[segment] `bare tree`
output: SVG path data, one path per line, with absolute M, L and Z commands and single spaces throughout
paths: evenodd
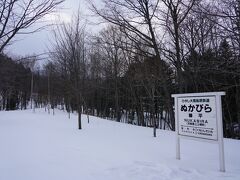
M 165 26 L 167 31 L 169 35 L 167 40 L 166 41 L 172 40 L 172 43 L 169 43 L 171 47 L 167 47 L 166 52 L 167 50 L 167 57 L 173 64 L 176 68 L 176 70 L 177 76 L 176 76 L 178 87 L 179 88 L 178 92 L 181 93 L 184 91 L 184 85 L 182 72 L 183 62 L 183 58 L 181 54 L 182 50 L 181 43 L 181 37 L 180 28 L 186 18 L 191 10 L 198 0 L 190 0 L 186 1 L 178 0 L 162 0 L 162 1 L 166 8 L 163 8 L 163 9 L 159 11 L 161 12 L 163 17 L 162 17 L 165 22 L 164 26 Z
M 83 98 L 84 84 L 86 76 L 86 62 L 85 55 L 86 57 L 85 50 L 86 52 L 85 43 L 85 25 L 82 23 L 79 12 L 71 24 L 63 24 L 58 26 L 54 33 L 55 41 L 53 44 L 53 52 L 51 53 L 51 57 L 58 65 L 60 70 L 64 73 L 63 76 L 67 76 L 69 82 L 69 86 L 70 92 L 74 95 L 74 99 L 75 107 L 78 113 L 78 128 L 82 130 L 81 120 L 82 106 L 84 102 Z
M 30 27 L 35 23 L 42 19 L 43 17 L 52 12 L 53 12 L 56 7 L 64 1 L 65 0 L 1 0 L 0 3 L 0 53 L 2 52 L 5 47 L 9 44 L 15 35 L 23 33 L 30 33 L 34 32 L 27 32 L 26 29 Z
M 161 51 L 159 39 L 156 37 L 158 36 L 157 32 L 159 24 L 157 23 L 158 19 L 156 19 L 160 1 L 161 0 L 104 0 L 104 9 L 100 9 L 95 6 L 94 3 L 91 3 L 92 10 L 98 15 L 108 22 L 117 25 L 121 31 L 124 32 L 129 39 L 134 42 L 135 48 L 143 52 L 146 56 L 155 57 L 154 59 L 157 61 L 164 61 L 161 57 Z M 165 67 L 160 65 L 164 63 L 155 63 L 159 65 L 159 68 L 162 73 L 160 78 L 162 81 L 163 87 L 166 98 L 167 109 L 169 110 L 172 128 L 174 129 L 174 118 L 173 107 L 171 101 L 170 91 L 167 82 L 168 77 L 164 70 Z M 142 47 L 148 47 L 148 50 L 142 49 Z
M 238 0 L 215 0 L 210 3 L 206 3 L 206 5 L 202 7 L 201 12 L 207 15 L 208 19 L 217 24 L 217 30 L 218 32 L 214 35 L 219 38 L 219 47 L 223 41 L 223 40 L 227 40 L 233 53 L 234 57 L 234 62 L 228 63 L 229 67 L 232 67 L 227 70 L 225 70 L 225 74 L 226 72 L 230 77 L 230 75 L 234 75 L 234 79 L 235 80 L 231 81 L 235 83 L 230 86 L 236 88 L 235 92 L 235 97 L 237 117 L 239 126 L 240 126 L 240 82 L 239 77 L 240 73 L 239 68 L 237 68 L 238 70 L 237 71 L 235 67 L 239 67 L 240 61 L 240 1 Z M 209 6 L 211 7 L 210 12 L 209 10 Z M 232 64 L 231 66 L 229 65 Z
M 122 41 L 123 35 L 124 34 L 119 31 L 118 27 L 110 26 L 108 28 L 100 33 L 102 35 L 97 39 L 100 41 L 101 45 L 102 53 L 104 53 L 105 58 L 103 63 L 105 67 L 109 67 L 107 69 L 106 78 L 112 79 L 114 83 L 113 85 L 115 104 L 115 116 L 117 121 L 120 122 L 121 118 L 121 114 L 120 109 L 121 109 L 120 104 L 120 94 L 119 90 L 120 84 L 120 79 L 124 74 L 125 67 L 126 61 L 123 54 L 123 50 L 121 48 L 121 44 L 120 44 Z

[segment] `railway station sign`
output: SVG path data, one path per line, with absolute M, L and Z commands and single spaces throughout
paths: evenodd
M 187 138 L 189 139 L 205 141 L 213 143 L 217 143 L 219 146 L 220 171 L 224 172 L 225 170 L 224 150 L 223 139 L 222 111 L 221 96 L 225 95 L 225 92 L 208 92 L 204 93 L 200 93 L 180 94 L 173 94 L 172 97 L 174 97 L 175 120 L 176 142 L 176 158 L 180 160 L 180 138 Z
M 176 110 L 178 111 L 178 131 L 179 135 L 187 136 L 206 139 L 215 140 L 219 139 L 218 138 L 217 131 L 217 126 L 216 105 L 216 100 L 215 96 L 206 96 L 198 97 L 195 96 L 191 97 L 180 97 L 177 99 L 178 103 L 178 106 Z

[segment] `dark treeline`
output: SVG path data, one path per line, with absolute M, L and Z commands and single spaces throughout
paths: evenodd
M 5 56 L 1 55 L 0 56 L 0 110 L 14 110 L 19 108 L 24 109 L 26 109 L 30 98 L 30 89 L 31 71 L 29 68 L 25 68 L 23 64 L 17 63 L 15 62 L 11 59 Z
M 94 36 L 87 33 L 87 26 L 82 22 L 80 14 L 76 16 L 71 24 L 63 24 L 55 28 L 50 56 L 51 60 L 39 73 L 33 73 L 36 79 L 33 92 L 38 95 L 35 99 L 36 105 L 54 108 L 59 107 L 69 112 L 77 111 L 79 115 L 79 129 L 81 129 L 81 112 L 121 122 L 151 127 L 155 137 L 157 128 L 175 130 L 173 99 L 170 94 L 179 93 L 204 92 L 225 91 L 226 95 L 223 99 L 224 133 L 225 137 L 239 138 L 240 116 L 240 2 L 236 0 L 205 1 L 195 0 L 182 1 L 178 0 L 163 0 L 159 1 L 149 0 L 140 1 L 136 0 L 113 0 L 102 2 L 107 4 L 104 9 L 100 9 L 91 3 L 92 11 L 109 25 Z M 2 103 L 1 109 L 6 109 L 12 98 L 17 98 L 20 103 L 25 105 L 30 98 L 31 71 L 23 68 L 28 80 L 21 83 L 22 88 L 17 86 L 20 81 L 15 82 L 13 90 L 6 90 L 4 82 L 0 87 L 2 99 Z M 7 76 L 0 75 L 0 81 L 5 82 L 5 78 L 9 78 L 13 75 L 16 80 L 17 73 Z M 21 69 L 21 64 L 12 63 L 16 69 Z M 16 102 L 14 108 L 20 107 Z M 1 63 L 8 63 L 6 59 Z

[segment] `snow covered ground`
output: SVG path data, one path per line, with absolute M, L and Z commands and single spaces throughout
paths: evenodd
M 77 116 L 72 116 L 70 120 L 65 112 L 56 111 L 56 116 L 47 114 L 43 109 L 37 109 L 35 114 L 29 110 L 23 111 L 0 112 L 0 180 L 240 180 L 240 141 L 228 139 L 224 139 L 225 147 L 226 173 L 219 172 L 218 149 L 216 144 L 212 144 L 187 140 L 181 140 L 181 160 L 175 160 L 175 136 L 174 132 L 158 130 L 156 139 L 152 137 L 152 129 L 123 124 L 101 119 L 94 117 L 90 117 L 90 124 L 87 124 L 87 119 L 83 115 L 83 130 L 77 130 Z

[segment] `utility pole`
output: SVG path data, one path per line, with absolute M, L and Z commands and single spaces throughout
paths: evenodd
M 48 74 L 48 114 L 50 114 L 50 82 L 49 71 Z
M 31 84 L 31 96 L 30 94 L 31 102 L 31 110 L 33 107 L 32 108 L 33 104 L 33 71 L 32 71 Z
M 30 61 L 30 69 L 32 74 L 31 75 L 31 93 L 30 97 L 31 105 L 31 109 L 33 109 L 33 96 L 34 82 L 34 68 L 36 60 L 37 59 L 34 59 Z

